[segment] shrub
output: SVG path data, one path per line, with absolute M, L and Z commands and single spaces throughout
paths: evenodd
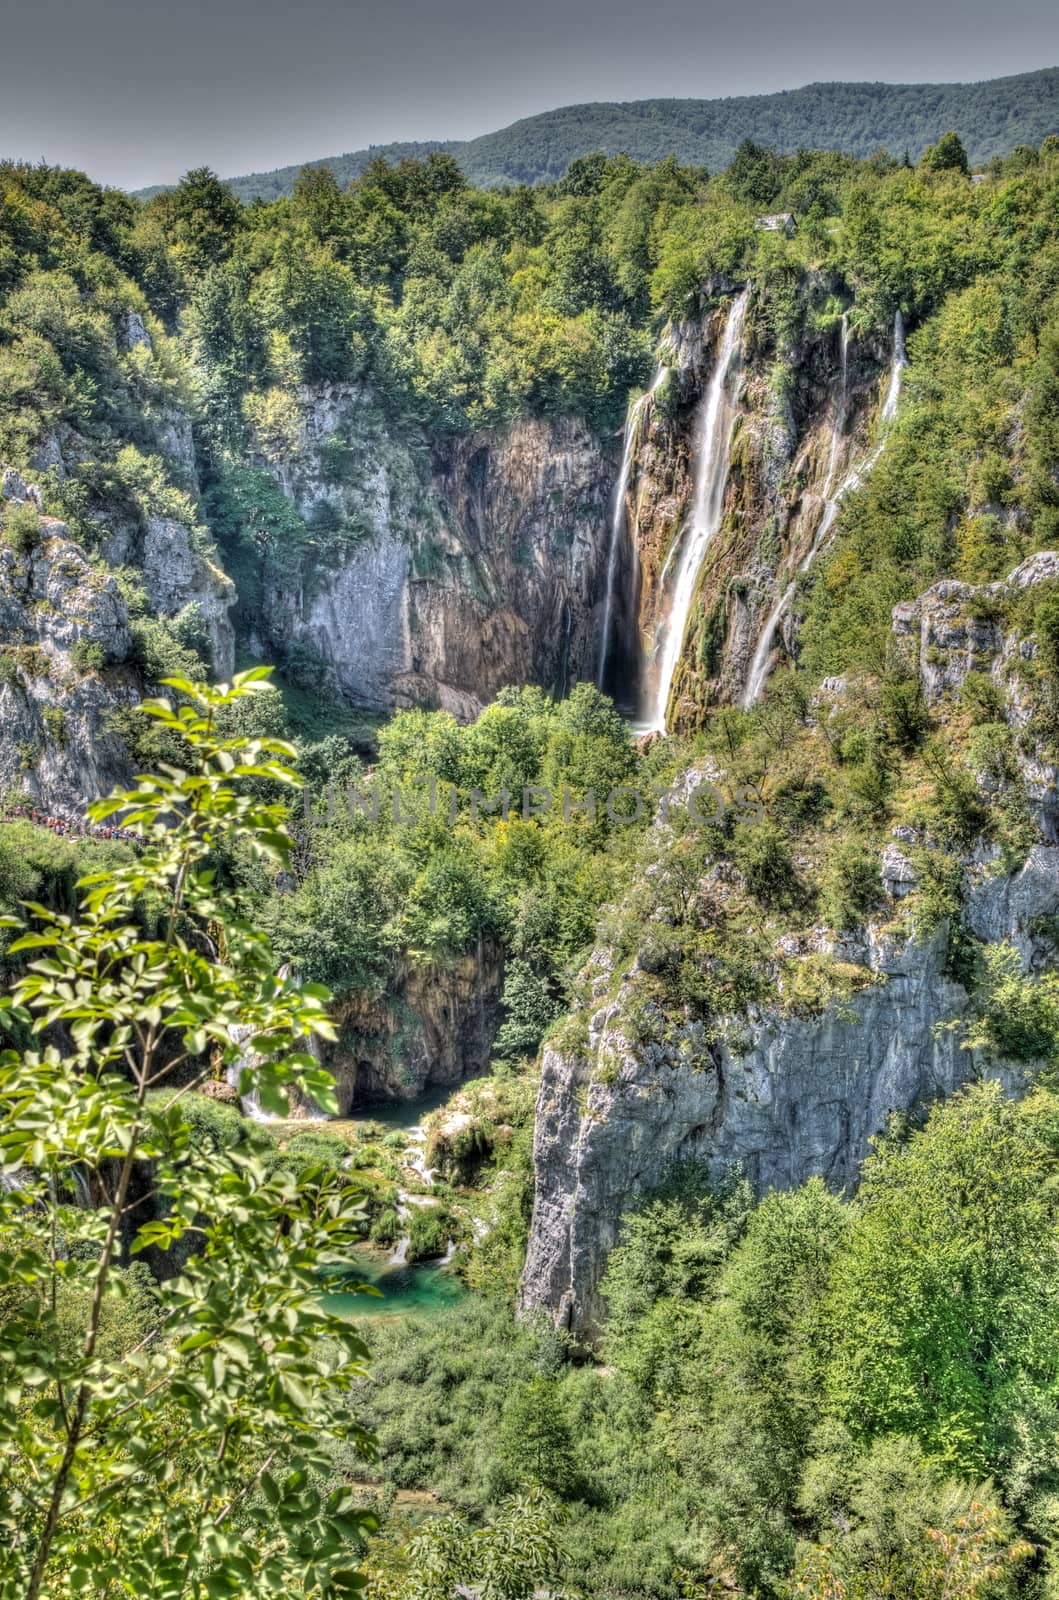
M 369 1232 L 370 1243 L 390 1248 L 395 1244 L 400 1236 L 401 1224 L 395 1205 L 385 1205 L 374 1217 Z
M 81 673 L 86 675 L 100 671 L 105 663 L 105 653 L 102 646 L 95 640 L 81 639 L 76 642 L 71 653 L 71 657 L 74 667 Z
M 319 1128 L 308 1128 L 287 1139 L 283 1146 L 282 1153 L 284 1157 L 292 1159 L 298 1168 L 303 1170 L 311 1166 L 323 1167 L 337 1173 L 345 1169 L 350 1147 L 341 1135 L 327 1132 Z
M 576 1488 L 575 1441 L 566 1412 L 563 1387 L 552 1378 L 534 1376 L 511 1393 L 504 1408 L 499 1439 L 502 1457 L 519 1479 L 540 1485 L 560 1495 L 569 1494 Z
M 563 1009 L 552 991 L 548 979 L 526 961 L 515 958 L 506 969 L 503 997 L 505 1019 L 498 1032 L 495 1043 L 496 1052 L 502 1057 L 532 1056 L 550 1026 Z
M 1059 593 L 1053 592 L 1047 595 L 1037 608 L 1034 623 L 1040 661 L 1047 675 L 1053 694 L 1059 692 Z
M 978 1020 L 968 1031 L 967 1044 L 997 1055 L 1025 1062 L 1046 1062 L 1054 1069 L 1059 1062 L 1059 973 L 1047 972 L 1039 976 L 1024 974 L 1018 949 L 1008 942 L 989 946 L 982 953 L 978 989 L 975 997 Z
M 841 842 L 832 852 L 825 870 L 822 894 L 822 910 L 826 921 L 833 928 L 840 931 L 854 926 L 879 903 L 882 891 L 879 859 L 876 853 L 858 840 L 852 839 Z
M 744 824 L 736 829 L 732 847 L 733 858 L 743 874 L 749 892 L 765 906 L 778 907 L 789 905 L 799 898 L 801 888 L 786 836 L 774 823 L 766 820 L 755 824 Z
M 828 1382 L 835 1409 L 859 1441 L 901 1432 L 917 1439 L 926 1452 L 963 1474 L 979 1477 L 1005 1458 L 1024 1429 L 1023 1451 L 1039 1450 L 1054 1429 L 1053 1352 L 1059 1325 L 1059 1302 L 1055 1290 L 1055 1203 L 1048 1179 L 1055 1161 L 1049 1127 L 1033 1102 L 1011 1103 L 997 1083 L 984 1083 L 953 1096 L 933 1110 L 923 1131 L 906 1144 L 883 1143 L 867 1160 L 846 1246 L 837 1257 L 828 1315 L 835 1335 Z
M 67 737 L 67 721 L 65 711 L 60 706 L 48 705 L 42 710 L 42 720 L 48 736 L 52 741 L 60 746 L 65 745 Z
M 133 621 L 134 658 L 140 666 L 148 685 L 157 685 L 167 678 L 192 674 L 204 677 L 206 672 L 204 659 L 194 647 L 179 637 L 178 619 L 143 618 Z
M 955 759 L 951 751 L 937 740 L 926 745 L 924 752 L 924 765 L 934 781 L 933 807 L 938 821 L 947 839 L 955 843 L 968 844 L 985 832 L 989 824 L 989 813 L 978 790 L 973 774 Z
M 446 1209 L 437 1206 L 423 1207 L 417 1206 L 412 1208 L 409 1224 L 409 1240 L 406 1259 L 411 1263 L 440 1258 L 446 1253 L 451 1233 L 452 1223 L 450 1215 Z
M 2 536 L 4 544 L 18 555 L 27 555 L 39 545 L 41 535 L 39 514 L 35 505 L 28 501 L 7 505 L 3 515 Z
M 252 430 L 256 446 L 269 462 L 279 462 L 295 454 L 300 444 L 301 417 L 297 401 L 293 395 L 279 388 L 272 388 L 264 393 L 248 394 L 243 401 L 243 415 Z
M 890 673 L 883 681 L 880 702 L 883 725 L 886 733 L 903 753 L 908 754 L 917 748 L 928 727 L 927 709 L 918 678 L 909 678 Z
M 51 1596 L 68 1586 L 158 1592 L 160 1524 L 174 1540 L 173 1592 L 355 1595 L 361 1585 L 350 1568 L 365 1522 L 342 1491 L 285 1502 L 280 1483 L 307 1485 L 330 1473 L 335 1449 L 370 1450 L 370 1438 L 334 1399 L 364 1374 L 365 1345 L 354 1329 L 320 1303 L 322 1265 L 352 1243 L 362 1215 L 342 1185 L 267 1171 L 256 1152 L 228 1140 L 226 1113 L 189 1104 L 190 1094 L 153 1097 L 181 1065 L 195 1083 L 241 1058 L 235 1028 L 248 1025 L 256 1052 L 240 1086 L 277 1112 L 289 1083 L 333 1107 L 332 1082 L 304 1052 L 308 1037 L 334 1038 L 322 992 L 277 978 L 274 952 L 250 919 L 232 912 L 211 961 L 184 934 L 218 918 L 212 864 L 222 843 L 236 841 L 275 872 L 287 863 L 290 842 L 281 808 L 257 802 L 244 786 L 254 776 L 293 778 L 289 745 L 217 742 L 213 715 L 227 700 L 253 692 L 260 675 L 245 675 L 223 694 L 185 681 L 181 715 L 156 704 L 151 715 L 179 728 L 193 762 L 91 808 L 94 823 L 135 813 L 142 843 L 81 882 L 83 900 L 70 918 L 32 904 L 33 925 L 10 948 L 49 954 L 28 966 L 13 990 L 15 1014 L 33 1034 L 28 1048 L 0 1052 L 5 1167 L 14 1179 L 0 1200 L 1 1362 L 9 1413 L 20 1421 L 0 1435 L 0 1513 L 5 1527 L 0 1582 L 12 1594 Z M 144 1252 L 167 1252 L 182 1242 L 183 1272 L 151 1294 L 146 1317 L 127 1314 L 144 1280 L 125 1265 Z M 96 1175 L 85 1206 L 74 1211 L 61 1201 L 75 1167 Z M 163 901 L 162 934 L 145 938 L 136 911 L 146 893 Z M 145 1208 L 139 1184 L 146 1165 L 159 1205 Z M 246 1503 L 248 1485 L 262 1492 L 259 1512 Z M 115 1314 L 123 1332 L 111 1341 L 106 1321 Z
M 976 670 L 967 674 L 960 688 L 959 700 L 970 712 L 974 723 L 988 723 L 1002 721 L 1004 707 L 1004 697 L 1002 692 L 989 676 Z

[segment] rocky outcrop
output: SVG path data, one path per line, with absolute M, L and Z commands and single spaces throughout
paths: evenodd
M 1012 616 L 1023 591 L 1059 584 L 1059 553 L 1044 550 L 1028 557 L 1002 581 L 977 586 L 950 580 L 938 583 L 913 600 L 894 607 L 892 625 L 895 638 L 902 643 L 919 678 L 927 704 L 934 708 L 960 694 L 972 672 L 981 676 L 994 688 L 998 713 L 1014 730 L 1024 729 L 1039 706 L 1040 680 L 1036 665 L 1037 643 L 1022 617 L 1021 623 Z M 1030 810 L 1044 838 L 1053 843 L 1059 842 L 1059 767 L 1048 753 L 1021 739 L 1015 741 L 1015 758 Z
M 927 704 L 936 705 L 947 695 L 957 694 L 971 672 L 986 673 L 1008 698 L 1008 710 L 1016 722 L 1025 721 L 1025 710 L 1019 697 L 1017 663 L 1035 658 L 1036 644 L 1024 631 L 1011 627 L 1009 613 L 1012 600 L 1024 589 L 1059 583 L 1059 552 L 1043 551 L 1031 555 L 1000 582 L 977 586 L 948 579 L 935 585 L 921 595 L 893 608 L 893 630 L 897 638 L 912 642 Z
M 608 499 L 617 461 L 582 423 L 568 419 L 525 419 L 501 431 L 409 443 L 393 434 L 363 384 L 331 385 L 299 391 L 294 446 L 278 459 L 260 458 L 310 528 L 319 527 L 318 555 L 300 585 L 269 585 L 249 631 L 260 650 L 282 656 L 296 645 L 309 646 L 336 687 L 352 701 L 374 706 L 429 705 L 471 717 L 506 683 L 536 682 L 559 691 L 596 670 L 607 552 Z
M 545 1311 L 558 1325 L 591 1336 L 601 1319 L 600 1280 L 623 1213 L 645 1191 L 657 1185 L 673 1161 L 698 1158 L 718 1177 L 735 1165 L 745 1171 L 757 1191 L 795 1186 L 819 1173 L 837 1188 L 852 1184 L 871 1139 L 895 1112 L 921 1107 L 986 1070 L 1011 1085 L 1019 1079 L 1014 1064 L 984 1063 L 962 1048 L 958 1032 L 938 1027 L 965 1014 L 969 997 L 946 973 L 947 937 L 944 927 L 926 944 L 894 937 L 879 925 L 866 930 L 859 955 L 875 981 L 818 1019 L 804 1020 L 759 1010 L 745 1019 L 737 1044 L 707 1044 L 699 1023 L 674 1024 L 667 1043 L 642 1047 L 629 1039 L 619 1001 L 606 1004 L 592 1017 L 584 1050 L 545 1049 L 535 1137 L 535 1206 L 521 1296 L 524 1311 Z M 1012 940 L 1031 965 L 1046 958 L 1035 929 L 1059 908 L 1059 849 L 1040 845 L 1013 877 L 987 877 L 970 888 L 966 920 L 980 938 Z
M 217 679 L 228 680 L 234 672 L 235 634 L 228 613 L 234 599 L 234 586 L 211 558 L 195 547 L 192 531 L 172 517 L 151 516 L 145 520 L 140 557 L 144 585 L 152 612 L 161 617 L 173 617 L 189 607 L 194 607 L 207 637 L 210 663 Z
M 378 1000 L 359 999 L 337 1007 L 338 1044 L 324 1048 L 323 1062 L 335 1078 L 340 1113 L 347 1116 L 353 1107 L 372 1102 L 415 1099 L 428 1087 L 458 1083 L 487 1069 L 498 1023 L 503 977 L 502 954 L 487 944 L 444 967 L 410 967 L 389 986 L 386 996 Z
M 953 975 L 947 923 L 923 941 L 911 936 L 900 904 L 918 886 L 914 846 L 924 842 L 903 825 L 881 850 L 880 879 L 888 902 L 884 912 L 851 933 L 781 936 L 775 955 L 775 985 L 782 997 L 791 963 L 822 955 L 857 977 L 856 986 L 817 1015 L 761 1005 L 710 1030 L 677 1007 L 664 1011 L 652 1000 L 646 1022 L 633 971 L 614 986 L 607 951 L 598 951 L 584 974 L 594 996 L 583 1018 L 544 1052 L 535 1137 L 535 1206 L 521 1296 L 525 1311 L 546 1311 L 557 1324 L 591 1337 L 601 1319 L 600 1282 L 624 1210 L 661 1181 L 673 1161 L 697 1158 L 717 1177 L 735 1164 L 759 1191 L 795 1186 L 816 1173 L 838 1188 L 853 1183 L 870 1141 L 893 1113 L 919 1109 L 983 1072 L 1015 1087 L 1023 1069 L 1013 1062 L 983 1058 L 962 1047 L 959 1024 L 973 1001 Z M 1059 556 L 1046 551 L 1028 559 L 1002 583 L 980 587 L 943 582 L 894 612 L 893 631 L 919 670 L 927 700 L 939 709 L 976 672 L 995 688 L 996 714 L 1015 730 L 1014 757 L 1038 839 L 1017 871 L 1005 871 L 998 848 L 981 846 L 966 857 L 961 912 L 964 929 L 983 944 L 1012 943 L 1028 973 L 1055 967 L 1053 923 L 1059 907 L 1059 771 L 1023 735 L 1041 689 L 1022 591 L 1059 580 Z M 813 716 L 857 690 L 835 679 L 821 687 Z
M 13 513 L 36 513 L 36 528 L 27 525 L 20 539 L 0 545 L 0 784 L 27 792 L 45 809 L 72 815 L 131 775 L 128 758 L 114 723 L 114 712 L 137 703 L 143 692 L 125 598 L 109 567 L 132 567 L 138 571 L 151 612 L 168 618 L 192 608 L 203 631 L 215 676 L 226 679 L 234 671 L 234 632 L 228 614 L 235 591 L 213 560 L 205 531 L 170 516 L 141 516 L 122 504 L 92 514 L 99 529 L 98 555 L 91 557 L 70 537 L 66 522 L 39 512 L 45 500 L 39 484 L 27 482 L 20 472 L 6 467 L 0 483 L 0 506 Z M 58 476 L 63 458 L 55 441 L 52 471 Z
M 100 530 L 100 553 L 110 567 L 131 567 L 139 571 L 149 608 L 158 617 L 171 618 L 193 606 L 205 637 L 210 665 L 216 678 L 229 679 L 234 671 L 235 633 L 229 614 L 235 598 L 234 586 L 221 570 L 201 530 L 171 516 L 155 515 L 140 516 L 118 506 L 94 514 Z
M 28 548 L 21 551 L 0 543 L 0 788 L 28 792 L 45 811 L 79 814 L 87 803 L 130 776 L 124 746 L 111 727 L 113 712 L 136 701 L 140 685 L 127 663 L 132 642 L 125 602 L 113 578 L 93 566 L 80 546 L 69 539 L 65 523 L 42 515 Z M 2 508 L 37 507 L 40 494 L 9 469 L 2 475 Z
M 441 523 L 433 538 L 444 554 L 437 570 L 415 580 L 410 598 L 414 673 L 447 689 L 488 701 L 503 684 L 534 682 L 561 693 L 578 680 L 594 677 L 598 657 L 608 544 L 608 503 L 617 466 L 615 449 L 606 451 L 583 423 L 570 419 L 525 419 L 497 435 L 473 434 L 434 451 L 433 479 Z

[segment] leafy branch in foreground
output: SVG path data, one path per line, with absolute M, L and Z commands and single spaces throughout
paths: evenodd
M 344 1256 L 361 1219 L 355 1194 L 321 1170 L 270 1173 L 248 1137 L 202 1146 L 186 1096 L 219 1064 L 241 1062 L 241 1090 L 280 1110 L 286 1085 L 296 1083 L 325 1108 L 333 1104 L 330 1081 L 306 1047 L 311 1036 L 331 1038 L 325 990 L 277 975 L 267 936 L 217 902 L 211 862 L 218 851 L 242 847 L 281 868 L 290 849 L 283 808 L 261 796 L 296 782 L 285 743 L 222 737 L 222 710 L 261 689 L 264 672 L 252 672 L 219 689 L 168 679 L 176 703 L 149 701 L 143 709 L 189 749 L 188 771 L 170 768 L 91 808 L 95 822 L 118 815 L 141 843 L 127 860 L 81 880 L 79 910 L 69 918 L 30 904 L 32 923 L 9 948 L 30 960 L 5 1007 L 35 1047 L 0 1055 L 0 1386 L 0 1597 L 131 1594 L 164 1600 L 251 1593 L 340 1597 L 362 1586 L 355 1563 L 370 1523 L 335 1470 L 343 1452 L 371 1454 L 371 1436 L 349 1415 L 348 1391 L 364 1372 L 365 1345 L 351 1327 L 320 1304 L 320 1274 Z M 146 1251 L 162 1266 L 157 1284 L 134 1259 Z M 139 910 L 163 907 L 148 937 Z

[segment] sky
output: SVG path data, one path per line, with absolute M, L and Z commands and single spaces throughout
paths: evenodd
M 764 93 L 822 80 L 955 81 L 1000 76 L 1059 64 L 1059 9 L 1054 0 L 667 0 L 375 0 L 43 0 L 0 0 L 0 156 L 81 167 L 101 182 L 132 188 L 173 181 L 192 166 L 208 165 L 228 177 L 398 140 L 471 138 L 537 112 L 578 101 Z

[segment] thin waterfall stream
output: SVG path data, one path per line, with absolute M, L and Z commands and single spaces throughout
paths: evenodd
M 863 483 L 877 462 L 885 442 L 886 433 L 896 414 L 901 390 L 901 376 L 906 363 L 903 316 L 899 308 L 894 314 L 893 349 L 888 387 L 879 418 L 882 435 L 867 458 L 852 468 L 829 498 L 841 433 L 844 429 L 847 403 L 848 325 L 843 317 L 840 393 L 823 496 L 824 510 L 809 549 L 799 565 L 796 575 L 788 584 L 766 619 L 749 670 L 741 704 L 746 709 L 759 699 L 769 676 L 772 653 L 778 628 L 795 596 L 800 578 L 809 570 L 820 552 L 827 544 L 839 510 L 846 496 Z
M 613 615 L 622 540 L 627 528 L 627 494 L 643 417 L 648 406 L 671 369 L 664 363 L 660 363 L 648 390 L 630 405 L 626 420 L 621 467 L 615 490 L 611 514 L 604 611 L 596 682 L 599 689 L 603 690 L 613 627 Z
M 654 640 L 645 712 L 649 728 L 665 733 L 667 708 L 706 551 L 721 523 L 729 471 L 731 442 L 737 415 L 737 398 L 743 331 L 750 287 L 746 288 L 731 303 L 712 374 L 702 401 L 695 450 L 694 486 L 691 511 L 678 538 L 679 552 L 668 556 L 658 582 L 665 603 Z

